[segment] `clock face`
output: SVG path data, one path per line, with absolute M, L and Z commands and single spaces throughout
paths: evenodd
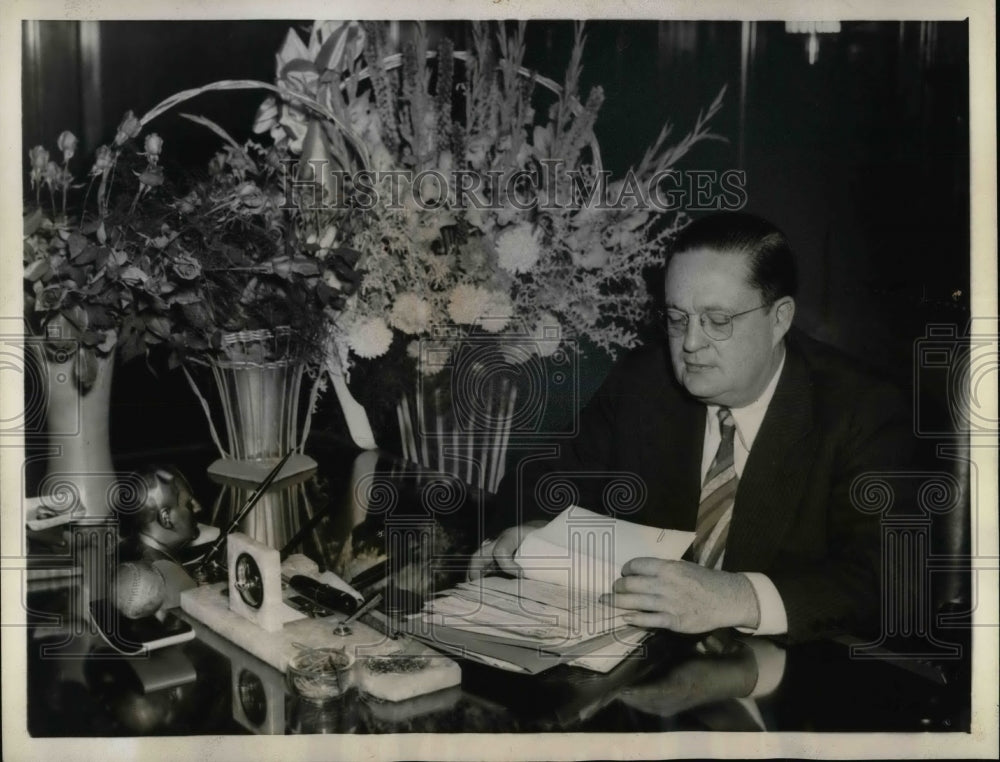
M 259 675 L 244 669 L 240 673 L 238 679 L 239 700 L 246 717 L 255 727 L 260 727 L 267 718 L 268 703 L 265 689 Z
M 235 573 L 235 581 L 234 585 L 243 601 L 254 609 L 259 609 L 263 602 L 264 595 L 262 574 L 254 558 L 250 554 L 242 553 L 237 558 L 234 569 Z

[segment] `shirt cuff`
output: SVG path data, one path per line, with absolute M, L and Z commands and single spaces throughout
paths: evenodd
M 757 628 L 741 627 L 736 628 L 740 633 L 755 635 L 777 635 L 786 634 L 788 626 L 785 608 L 781 597 L 772 581 L 765 574 L 754 572 L 742 573 L 752 585 L 757 598 L 760 612 L 760 620 Z
M 769 695 L 778 687 L 784 676 L 786 657 L 785 650 L 769 640 L 758 638 L 749 638 L 742 641 L 753 653 L 756 662 L 758 677 L 754 688 L 747 698 L 752 699 Z

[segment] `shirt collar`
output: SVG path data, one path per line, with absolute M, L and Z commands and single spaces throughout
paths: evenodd
M 779 365 L 772 378 L 759 397 L 753 402 L 741 408 L 731 408 L 736 431 L 745 450 L 749 452 L 761 426 L 768 407 L 775 391 L 784 366 L 787 353 L 787 348 L 783 353 Z M 717 420 L 718 405 L 708 405 L 709 414 L 713 419 Z

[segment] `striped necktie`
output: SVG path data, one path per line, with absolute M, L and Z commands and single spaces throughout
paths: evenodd
M 695 535 L 691 555 L 698 564 L 715 569 L 720 566 L 728 534 L 738 483 L 734 465 L 734 445 L 735 423 L 729 408 L 720 408 L 718 412 L 721 440 L 716 454 L 705 477 L 701 493 Z

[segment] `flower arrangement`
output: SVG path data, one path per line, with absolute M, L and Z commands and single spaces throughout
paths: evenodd
M 50 339 L 42 344 L 51 353 L 74 352 L 73 376 L 82 389 L 88 389 L 96 376 L 98 358 L 107 358 L 117 349 L 127 359 L 169 339 L 170 325 L 166 315 L 172 305 L 197 300 L 197 268 L 170 247 L 170 238 L 163 226 L 171 211 L 163 201 L 164 172 L 160 162 L 165 143 L 157 133 L 146 134 L 141 151 L 136 144 L 142 125 L 131 111 L 125 114 L 112 143 L 99 148 L 85 181 L 77 183 L 71 164 L 79 142 L 71 132 L 65 130 L 56 141 L 63 161 L 59 164 L 42 145 L 29 150 L 30 192 L 25 203 L 23 256 L 25 315 L 30 333 Z M 69 200 L 85 187 L 80 207 L 74 207 Z
M 345 247 L 331 248 L 331 237 L 325 230 L 336 209 L 316 210 L 290 204 L 284 192 L 282 155 L 273 147 L 265 148 L 252 140 L 239 145 L 221 126 L 196 117 L 224 137 L 225 145 L 210 161 L 207 177 L 194 183 L 188 193 L 172 202 L 177 214 L 176 246 L 180 257 L 199 269 L 202 278 L 198 302 L 185 305 L 173 319 L 171 363 L 204 360 L 208 348 L 219 347 L 222 334 L 283 328 L 294 338 L 294 351 L 309 364 L 322 364 L 328 332 L 347 296 L 355 291 L 360 276 L 354 268 L 359 254 Z
M 154 131 L 145 135 L 140 151 L 137 142 L 148 115 L 140 119 L 130 111 L 125 115 L 112 144 L 98 148 L 86 182 L 77 183 L 71 167 L 78 140 L 67 130 L 57 140 L 63 163 L 59 164 L 42 145 L 29 150 L 30 188 L 24 221 L 24 258 L 25 312 L 30 332 L 50 339 L 43 344 L 50 353 L 79 348 L 74 360 L 75 379 L 85 391 L 97 373 L 96 360 L 116 354 L 126 361 L 160 348 L 166 351 L 169 366 L 205 361 L 226 351 L 221 339 L 226 333 L 287 326 L 296 338 L 295 347 L 315 362 L 322 359 L 329 326 L 358 282 L 357 252 L 341 247 L 332 249 L 320 230 L 337 211 L 331 207 L 322 213 L 286 204 L 282 189 L 280 155 L 251 141 L 241 146 L 219 126 L 201 117 L 189 117 L 217 132 L 226 141 L 202 178 L 188 178 L 183 188 L 168 182 L 161 161 L 165 140 Z M 84 188 L 78 208 L 71 204 Z
M 346 369 L 358 360 L 382 357 L 398 337 L 425 375 L 442 369 L 458 338 L 487 334 L 510 361 L 551 353 L 581 337 L 612 354 L 638 342 L 636 327 L 649 316 L 643 271 L 661 262 L 664 245 L 686 221 L 682 211 L 657 211 L 649 201 L 656 182 L 699 141 L 716 138 L 707 125 L 721 107 L 721 92 L 684 138 L 668 147 L 669 124 L 627 177 L 610 183 L 593 130 L 604 96 L 597 86 L 583 100 L 578 93 L 585 40 L 583 24 L 577 24 L 571 56 L 561 85 L 524 68 L 525 25 L 471 23 L 472 49 L 458 52 L 447 38 L 430 51 L 424 24 L 415 23 L 413 39 L 397 51 L 390 48 L 384 23 L 328 22 L 314 23 L 305 40 L 291 29 L 277 57 L 277 84 L 285 98 L 270 96 L 259 110 L 255 132 L 269 132 L 280 147 L 314 166 L 329 167 L 338 195 L 364 209 L 364 224 L 331 233 L 337 242 L 347 235 L 362 254 L 358 266 L 367 276 L 348 300 L 335 330 L 338 365 Z M 322 104 L 334 118 L 319 118 L 297 104 L 302 97 Z

